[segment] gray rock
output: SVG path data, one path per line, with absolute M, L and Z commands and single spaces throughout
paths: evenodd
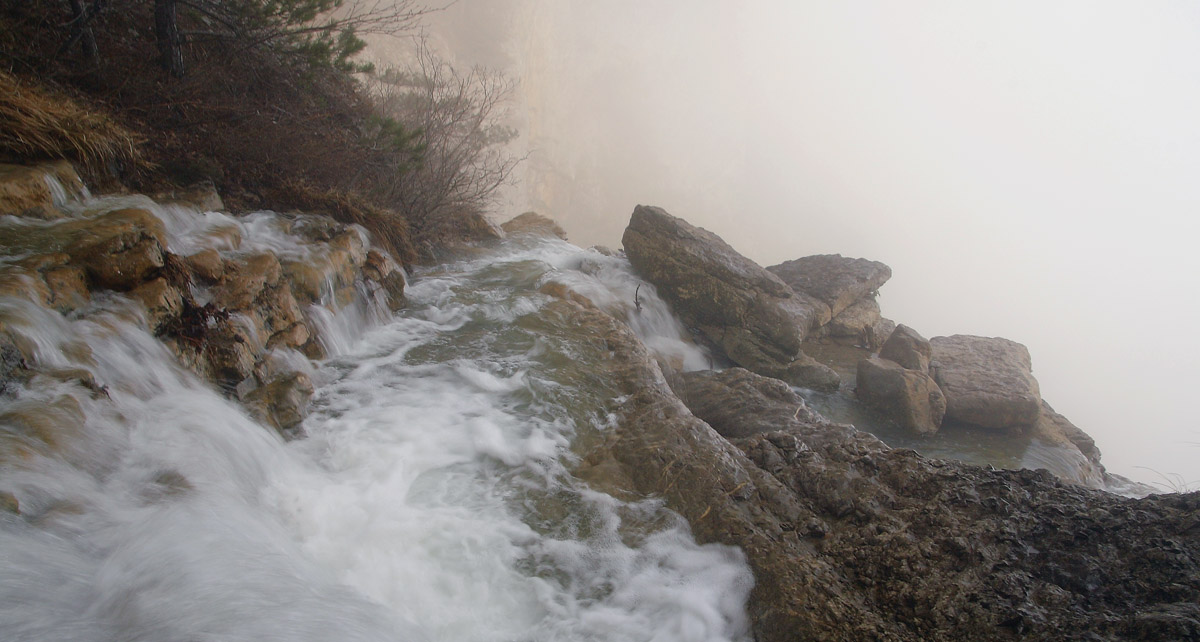
M 932 359 L 938 363 L 933 375 L 947 400 L 946 418 L 983 427 L 1006 429 L 1030 426 L 1037 420 L 1042 407 L 1038 383 L 1031 373 L 1031 360 L 1027 349 L 1021 344 L 1002 338 L 990 338 L 965 335 L 931 338 Z
M 714 234 L 670 215 L 660 208 L 638 205 L 622 238 L 626 253 L 635 270 L 654 285 L 685 323 L 696 330 L 705 340 L 735 363 L 753 371 L 804 386 L 823 389 L 837 388 L 837 373 L 801 354 L 801 343 L 808 331 L 820 317 L 818 305 L 798 296 L 781 280 L 734 250 Z
M 672 389 L 694 414 L 700 417 L 722 436 L 729 439 L 749 436 L 760 432 L 789 429 L 800 423 L 810 423 L 824 420 L 807 406 L 803 398 L 782 381 L 758 375 L 741 368 L 730 368 L 722 371 L 698 371 L 682 373 L 670 379 Z
M 884 343 L 879 352 L 879 357 L 893 361 L 907 369 L 928 373 L 932 352 L 931 343 L 910 327 L 899 324 Z
M 833 317 L 830 322 L 818 329 L 818 336 L 838 344 L 860 346 L 873 349 L 878 348 L 891 332 L 892 328 L 887 320 L 882 317 L 879 305 L 873 297 L 865 297 L 852 304 Z
M 883 411 L 904 427 L 919 434 L 930 434 L 936 432 L 940 427 L 946 411 L 946 400 L 938 386 L 929 375 L 918 370 L 908 369 L 893 361 L 878 357 L 870 357 L 859 362 L 857 369 L 856 394 L 860 400 Z
M 849 258 L 835 254 L 809 256 L 789 261 L 767 268 L 797 292 L 806 294 L 826 304 L 834 317 L 864 297 L 872 296 L 891 276 L 891 269 L 883 263 L 859 258 Z

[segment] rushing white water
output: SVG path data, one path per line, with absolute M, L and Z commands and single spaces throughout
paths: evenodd
M 551 297 L 537 291 L 549 281 L 563 282 L 601 307 L 623 314 L 667 360 L 703 368 L 707 357 L 681 339 L 680 329 L 648 286 L 633 297 L 637 284 L 623 262 L 556 241 L 516 239 L 496 251 L 421 275 L 408 290 L 410 306 L 402 316 L 380 324 L 378 309 L 364 300 L 339 315 L 309 311 L 337 356 L 314 366 L 315 408 L 303 426 L 308 438 L 287 443 L 182 367 L 140 324 L 137 308 L 119 295 L 97 297 L 85 313 L 66 317 L 17 298 L 0 298 L 0 322 L 24 349 L 34 369 L 59 375 L 37 376 L 0 394 L 0 488 L 20 501 L 20 515 L 0 510 L 0 638 L 8 640 L 732 640 L 748 637 L 743 607 L 753 581 L 739 550 L 695 543 L 685 522 L 653 499 L 629 501 L 594 491 L 571 473 L 579 458 L 573 448 L 612 428 L 615 391 L 589 373 L 600 355 L 584 335 L 543 312 Z M 243 219 L 155 207 L 167 224 L 172 251 L 184 253 L 210 247 L 302 252 L 268 213 Z M 295 361 L 300 355 L 283 351 L 272 358 Z

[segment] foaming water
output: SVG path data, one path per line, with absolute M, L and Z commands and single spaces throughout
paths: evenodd
M 310 556 L 342 571 L 342 580 L 444 640 L 723 640 L 744 637 L 746 626 L 742 608 L 752 581 L 738 550 L 695 544 L 685 523 L 655 500 L 629 503 L 592 490 L 570 473 L 577 460 L 571 443 L 609 428 L 613 390 L 585 375 L 600 356 L 572 328 L 557 325 L 540 310 L 550 297 L 536 292 L 540 283 L 564 276 L 555 266 L 572 265 L 583 252 L 566 244 L 546 243 L 505 255 L 468 261 L 423 275 L 409 290 L 410 314 L 370 333 L 355 352 L 326 363 L 317 376 L 325 380 L 305 427 L 309 438 L 290 446 L 321 464 L 324 475 L 299 477 L 274 489 Z
M 714 365 L 714 359 L 707 349 L 692 342 L 688 333 L 663 299 L 658 296 L 656 288 L 636 275 L 626 258 L 602 253 L 594 249 L 583 251 L 557 239 L 519 238 L 515 241 L 527 245 L 557 269 L 543 276 L 539 284 L 561 283 L 628 325 L 660 360 L 673 369 L 684 371 L 711 369 Z
M 552 298 L 537 291 L 550 280 L 564 282 L 605 309 L 632 306 L 631 325 L 639 320 L 618 259 L 600 276 L 579 269 L 594 254 L 558 242 L 513 244 L 490 255 L 427 273 L 409 288 L 410 310 L 387 322 L 366 297 L 337 314 L 317 305 L 318 332 L 334 356 L 311 370 L 318 388 L 303 440 L 286 443 L 180 366 L 139 324 L 138 311 L 120 296 L 98 297 L 85 313 L 67 318 L 19 299 L 0 299 L 0 319 L 39 371 L 60 373 L 10 387 L 0 399 L 0 488 L 19 500 L 21 513 L 0 512 L 0 629 L 9 640 L 735 640 L 748 636 L 743 607 L 753 580 L 739 550 L 695 543 L 686 524 L 656 500 L 626 501 L 592 490 L 572 473 L 580 458 L 572 448 L 611 429 L 615 390 L 589 374 L 606 355 L 543 308 Z M 193 229 L 171 221 L 171 210 L 155 210 L 167 222 L 173 252 L 203 249 L 229 225 L 240 225 L 241 249 L 274 243 L 286 253 L 287 236 L 273 239 L 273 214 L 242 220 L 215 213 Z M 643 286 L 642 312 L 662 304 Z M 299 353 L 281 352 L 271 359 L 297 362 Z M 639 330 L 654 341 L 657 326 L 648 323 Z

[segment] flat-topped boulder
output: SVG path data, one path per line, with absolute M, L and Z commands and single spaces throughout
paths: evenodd
M 1042 409 L 1039 386 L 1031 371 L 1031 358 L 1025 346 L 1005 338 L 991 338 L 967 335 L 953 335 L 946 337 L 935 337 L 930 340 L 933 361 L 938 365 L 931 372 L 946 398 L 946 418 L 983 427 L 1005 429 L 1029 426 L 1036 422 Z
M 691 225 L 657 207 L 638 205 L 623 236 L 624 248 L 632 266 L 641 276 L 654 285 L 687 326 L 735 363 L 753 371 L 803 386 L 823 389 L 836 388 L 839 382 L 836 373 L 801 353 L 801 342 L 818 317 L 818 307 L 809 300 L 797 295 L 779 278 L 737 252 L 712 232 Z
M 872 295 L 891 277 L 891 268 L 881 262 L 858 258 L 843 257 L 839 254 L 814 255 L 785 262 L 766 268 L 779 277 L 795 291 L 812 297 L 830 307 L 832 316 L 836 316 L 859 300 Z

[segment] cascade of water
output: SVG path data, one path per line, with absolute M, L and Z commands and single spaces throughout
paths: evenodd
M 62 208 L 67 206 L 74 201 L 74 200 L 65 187 L 58 178 L 51 173 L 47 172 L 42 175 L 51 195 L 53 204 L 57 207 Z M 84 200 L 92 198 L 86 186 L 81 186 L 82 191 L 80 195 Z
M 611 428 L 614 391 L 586 374 L 600 356 L 577 328 L 562 327 L 541 312 L 549 297 L 536 291 L 549 280 L 563 283 L 637 323 L 627 268 L 565 244 L 513 244 L 489 256 L 430 271 L 410 287 L 406 314 L 360 334 L 383 314 L 365 297 L 339 315 L 322 308 L 311 316 L 334 357 L 316 366 L 314 410 L 303 426 L 309 437 L 287 444 L 185 370 L 139 325 L 123 297 L 97 297 L 87 313 L 68 318 L 21 300 L 3 299 L 0 322 L 33 356 L 33 370 L 58 373 L 11 386 L 0 399 L 0 488 L 20 502 L 20 514 L 0 511 L 0 628 L 10 640 L 123 640 L 195 639 L 264 640 L 733 640 L 748 636 L 743 607 L 753 580 L 738 550 L 694 543 L 686 524 L 655 500 L 625 501 L 593 490 L 571 473 L 579 460 L 571 446 Z M 206 248 L 236 225 L 241 246 L 299 253 L 265 213 L 245 219 L 159 208 L 174 252 Z M 639 332 L 682 344 L 677 326 L 647 321 Z M 641 288 L 642 312 L 662 305 L 650 290 Z M 299 359 L 292 351 L 272 358 Z
M 714 360 L 708 349 L 691 342 L 688 333 L 663 299 L 659 297 L 654 286 L 640 279 L 623 256 L 610 256 L 595 250 L 581 251 L 574 246 L 556 239 L 527 239 L 519 239 L 557 269 L 545 275 L 543 282 L 561 283 L 615 317 L 625 322 L 657 356 L 677 370 L 684 371 L 712 369 Z

